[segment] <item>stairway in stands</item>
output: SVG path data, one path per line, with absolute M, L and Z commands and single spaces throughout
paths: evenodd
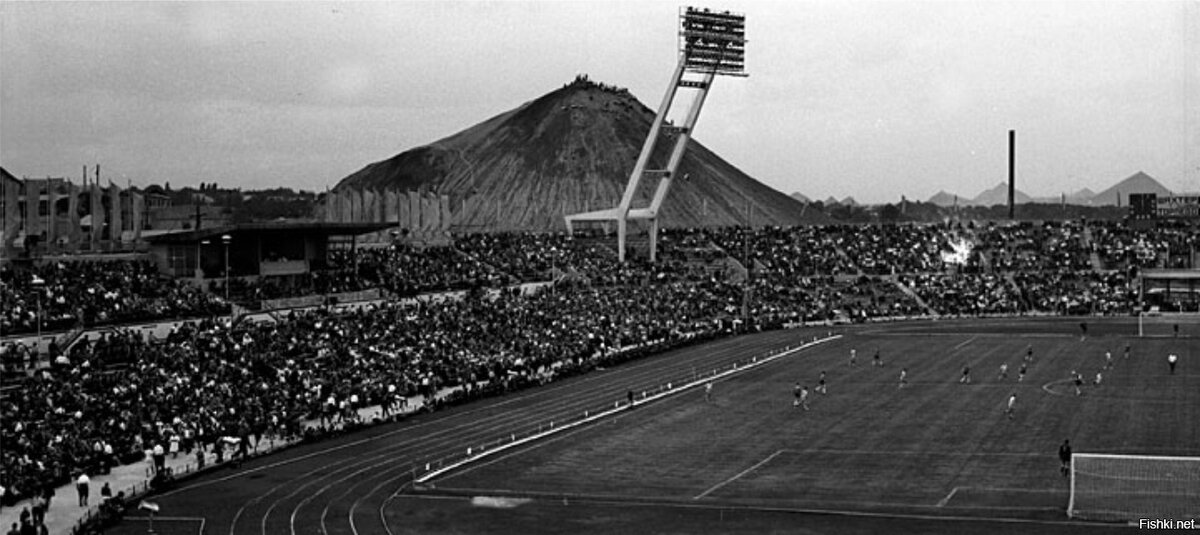
M 907 285 L 900 282 L 899 277 L 888 277 L 899 290 L 907 295 L 915 301 L 921 308 L 925 310 L 927 314 L 934 316 L 938 316 L 942 315 L 923 299 L 911 288 Z
M 1091 265 L 1093 271 L 1098 272 L 1104 271 L 1104 265 L 1096 249 L 1093 245 L 1094 242 L 1090 227 L 1084 226 L 1082 234 L 1083 242 L 1083 246 L 1090 252 L 1089 256 Z

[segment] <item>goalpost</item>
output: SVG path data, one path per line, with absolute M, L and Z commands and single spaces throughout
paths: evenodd
M 1120 455 L 1075 453 L 1071 458 L 1070 498 L 1067 510 L 1068 517 L 1094 520 L 1136 522 L 1143 519 L 1169 519 L 1183 521 L 1200 518 L 1200 457 Z

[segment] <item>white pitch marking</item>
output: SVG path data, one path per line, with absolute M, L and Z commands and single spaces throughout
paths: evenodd
M 920 514 L 864 511 L 860 509 L 847 509 L 800 507 L 744 506 L 710 502 L 698 503 L 693 501 L 675 502 L 653 500 L 641 502 L 624 499 L 615 500 L 599 496 L 582 496 L 576 500 L 588 503 L 620 505 L 626 507 L 655 507 L 708 510 L 739 510 L 746 511 L 809 514 L 829 514 L 851 517 L 941 521 L 980 522 L 989 522 L 1013 525 L 1078 526 L 1101 528 L 1126 529 L 1126 525 L 1113 523 L 1070 520 L 1050 520 L 1002 517 L 948 515 L 942 513 L 932 514 Z M 1053 510 L 1061 512 L 1062 508 L 1030 507 L 992 507 L 970 507 L 974 509 L 1015 510 L 1026 511 L 1042 511 Z M 447 497 L 433 495 L 407 494 L 398 498 L 415 500 L 438 499 L 464 500 L 461 496 Z M 856 502 L 857 506 L 864 504 L 875 506 L 901 506 L 927 509 L 933 507 L 905 503 L 883 502 Z M 524 492 L 520 495 L 558 497 L 561 493 L 544 493 Z M 495 492 L 485 489 L 478 489 L 478 493 Z
M 197 522 L 199 523 L 198 532 L 199 535 L 203 535 L 206 522 L 206 517 L 184 517 L 162 516 L 155 516 L 152 520 L 163 521 L 180 521 Z M 149 522 L 152 519 L 148 516 L 128 516 L 124 519 L 135 521 L 145 521 Z
M 967 451 L 915 451 L 893 450 L 860 450 L 838 449 L 785 449 L 780 451 L 801 454 L 825 454 L 848 455 L 876 455 L 899 456 L 919 456 L 926 455 L 931 456 L 954 457 L 1034 457 L 1046 456 L 1046 452 L 989 452 Z
M 954 347 L 955 351 L 969 344 L 978 338 L 978 335 L 974 336 L 973 336 L 967 340 L 955 346 Z
M 779 450 L 747 469 L 711 487 L 702 493 L 692 498 L 697 500 L 738 479 L 765 464 L 787 450 Z
M 937 507 L 944 507 L 952 498 L 958 491 L 961 487 L 956 486 L 941 500 L 937 503 Z

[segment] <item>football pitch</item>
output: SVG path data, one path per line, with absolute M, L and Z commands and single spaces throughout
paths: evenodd
M 1145 337 L 1137 337 L 1136 319 L 1089 320 L 1085 337 L 1077 319 L 978 320 L 885 324 L 839 329 L 843 337 L 715 381 L 708 400 L 701 386 L 474 462 L 433 480 L 429 486 L 397 495 L 381 513 L 395 533 L 458 532 L 453 526 L 468 526 L 471 533 L 652 532 L 656 533 L 869 532 L 1094 532 L 1100 525 L 1065 522 L 1070 480 L 1060 473 L 1056 450 L 1065 438 L 1080 453 L 1200 456 L 1200 351 L 1194 319 L 1182 326 L 1183 337 L 1174 337 L 1170 320 L 1147 323 Z M 808 410 L 794 405 L 796 383 L 808 388 Z M 1181 364 L 1171 375 L 1165 357 L 1178 353 Z M 1017 377 L 1028 350 L 1033 356 L 1023 380 Z M 826 373 L 827 393 L 815 392 L 821 372 Z M 1077 396 L 1072 371 L 1086 379 Z M 964 367 L 970 367 L 970 384 L 961 382 Z M 1009 398 L 1015 395 L 1014 410 L 1006 415 Z M 878 351 L 883 366 L 873 365 Z

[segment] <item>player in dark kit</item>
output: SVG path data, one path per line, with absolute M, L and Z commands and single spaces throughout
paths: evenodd
M 1067 476 L 1069 474 L 1072 452 L 1071 447 L 1069 444 L 1069 440 L 1064 440 L 1063 444 L 1060 446 L 1058 454 L 1060 460 L 1061 466 L 1060 470 L 1063 476 Z
M 818 382 L 818 385 L 814 391 L 818 391 L 824 395 L 827 394 L 826 381 L 826 375 L 825 371 L 821 371 Z
M 971 381 L 970 376 L 970 367 L 965 365 L 962 372 L 962 376 L 959 382 L 961 384 L 970 384 Z

